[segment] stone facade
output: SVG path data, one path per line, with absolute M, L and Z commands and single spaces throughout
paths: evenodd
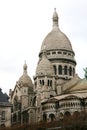
M 33 123 L 41 121 L 46 121 L 59 120 L 65 116 L 66 115 L 72 115 L 78 112 L 78 113 L 85 109 L 86 112 L 87 108 L 87 81 L 86 79 L 82 79 L 77 75 L 75 70 L 76 66 L 75 54 L 72 48 L 71 42 L 70 41 L 66 35 L 59 29 L 59 19 L 57 13 L 55 9 L 53 16 L 53 27 L 51 31 L 45 38 L 42 43 L 41 48 L 39 55 L 39 60 L 36 68 L 36 72 L 34 78 L 34 85 L 32 82 L 30 77 L 28 76 L 27 71 L 27 64 L 25 63 L 23 67 L 23 74 L 16 83 L 14 90 L 10 90 L 10 101 L 13 105 L 12 118 L 12 124 L 23 123 Z
M 11 125 L 11 105 L 7 104 L 9 105 L 2 103 L 4 104 L 0 104 L 0 109 L 1 117 L 0 121 L 1 125 L 0 123 L 1 127 L 2 127 L 6 126 L 4 127 L 10 127 Z
M 11 125 L 11 109 L 12 105 L 9 103 L 8 99 L 9 99 L 6 93 L 4 94 L 0 88 L 0 127 L 10 127 Z

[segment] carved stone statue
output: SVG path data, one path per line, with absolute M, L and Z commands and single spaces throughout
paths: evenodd
M 85 72 L 85 76 L 84 74 L 86 80 L 87 78 L 87 67 L 84 69 L 83 69 Z

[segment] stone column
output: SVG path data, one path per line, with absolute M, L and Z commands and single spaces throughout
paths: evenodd
M 47 86 L 47 76 L 45 76 L 45 86 Z
M 37 89 L 40 85 L 39 80 L 37 76 Z
M 55 78 L 53 76 L 52 83 L 52 87 L 54 91 L 55 89 Z

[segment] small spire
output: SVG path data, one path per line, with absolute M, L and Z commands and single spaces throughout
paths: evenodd
M 56 11 L 56 8 L 54 8 L 53 21 L 53 27 L 58 27 L 58 15 Z
M 26 74 L 27 74 L 27 68 L 26 59 L 23 67 L 23 73 Z

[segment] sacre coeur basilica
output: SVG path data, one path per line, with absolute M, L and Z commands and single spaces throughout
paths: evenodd
M 55 8 L 52 19 L 53 23 L 52 30 L 47 34 L 42 43 L 40 52 L 39 53 L 39 61 L 38 61 L 34 77 L 33 76 L 34 84 L 32 81 L 30 77 L 27 72 L 27 66 L 26 62 L 24 63 L 23 68 L 23 73 L 15 84 L 13 91 L 11 88 L 9 91 L 9 100 L 5 100 L 8 96 L 2 93 L 0 89 L 0 94 L 2 94 L 3 100 L 0 99 L 0 109 L 2 106 L 1 113 L 1 120 L 0 118 L 1 123 L 6 125 L 7 126 L 11 126 L 9 125 L 20 123 L 20 124 L 25 123 L 34 123 L 42 121 L 51 122 L 49 121 L 64 119 L 62 118 L 66 115 L 67 116 L 71 115 L 78 114 L 83 110 L 85 105 L 85 111 L 87 111 L 87 79 L 85 78 L 81 79 L 76 73 L 76 66 L 75 53 L 72 47 L 72 45 L 68 37 L 60 30 L 59 25 L 59 18 Z

